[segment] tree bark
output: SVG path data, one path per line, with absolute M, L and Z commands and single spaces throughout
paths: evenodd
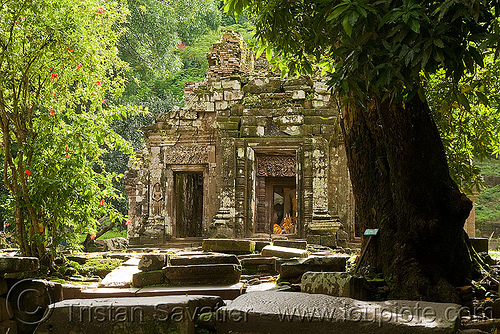
M 374 99 L 364 101 L 364 105 L 352 102 L 343 110 L 342 125 L 356 206 L 356 218 L 363 232 L 365 228 L 380 228 L 379 234 L 368 251 L 367 263 L 381 271 L 391 287 L 391 298 L 418 300 L 460 302 L 454 287 L 464 285 L 472 273 L 471 261 L 465 241 L 463 226 L 472 206 L 471 201 L 460 191 L 450 176 L 444 149 L 436 126 L 431 117 L 428 105 L 417 96 L 405 104 L 387 101 L 381 102 Z

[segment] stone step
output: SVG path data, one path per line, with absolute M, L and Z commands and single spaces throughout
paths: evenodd
M 131 298 L 118 298 L 110 300 L 109 298 L 91 299 L 78 299 L 59 302 L 51 305 L 50 316 L 47 320 L 39 324 L 35 332 L 37 334 L 48 334 L 56 333 L 60 334 L 81 333 L 157 333 L 162 334 L 173 333 L 194 334 L 198 315 L 202 312 L 207 313 L 213 312 L 224 303 L 220 297 L 212 296 L 193 295 L 188 296 L 137 297 Z
M 213 285 L 228 284 L 234 284 L 239 282 L 241 276 L 242 266 L 230 264 L 217 264 L 211 265 L 174 266 L 168 266 L 163 268 L 162 270 L 168 284 L 177 285 L 215 284 Z
M 336 297 L 318 294 L 310 294 L 295 292 L 278 292 L 272 291 L 247 293 L 237 298 L 229 304 L 220 308 L 215 317 L 217 333 L 253 334 L 328 333 L 351 334 L 398 334 L 431 333 L 451 334 L 456 332 L 460 324 L 459 314 L 461 306 L 456 304 L 398 300 L 394 301 L 374 302 L 359 301 L 349 298 Z
M 235 254 L 240 254 L 253 253 L 255 250 L 255 242 L 250 240 L 236 239 L 204 239 L 202 246 L 203 251 L 214 252 L 228 253 Z
M 236 256 L 232 254 L 215 253 L 189 254 L 186 255 L 181 253 L 182 254 L 172 256 L 169 260 L 170 265 L 174 266 L 181 265 L 190 265 L 213 264 L 235 264 L 239 266 L 240 262 Z
M 182 295 L 205 295 L 218 296 L 225 300 L 233 300 L 242 294 L 244 283 L 237 283 L 230 285 L 207 285 L 185 286 L 168 286 L 146 287 L 141 289 L 136 292 L 136 296 L 140 297 L 147 296 L 159 296 Z

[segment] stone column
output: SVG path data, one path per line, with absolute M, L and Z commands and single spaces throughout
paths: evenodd
M 221 135 L 217 148 L 217 162 L 218 178 L 217 183 L 219 191 L 218 196 L 219 208 L 215 216 L 210 225 L 209 232 L 210 237 L 221 238 L 234 238 L 238 236 L 239 232 L 235 225 L 235 171 L 236 167 L 235 150 L 235 139 L 230 137 L 222 137 Z

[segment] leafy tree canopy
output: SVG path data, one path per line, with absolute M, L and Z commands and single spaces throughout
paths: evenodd
M 256 37 L 260 44 L 258 54 L 265 51 L 269 59 L 274 58 L 274 63 L 284 73 L 312 73 L 318 64 L 331 77 L 330 84 L 340 95 L 360 102 L 372 97 L 384 100 L 408 101 L 417 93 L 422 100 L 428 100 L 442 136 L 455 180 L 465 190 L 474 188 L 479 184 L 478 169 L 471 164 L 471 157 L 482 158 L 500 149 L 498 130 L 498 89 L 495 78 L 499 66 L 497 59 L 500 28 L 497 18 L 500 8 L 496 0 L 463 1 L 449 0 L 436 2 L 432 1 L 399 0 L 395 1 L 309 0 L 292 1 L 226 0 L 225 10 L 240 13 L 246 9 L 255 20 Z

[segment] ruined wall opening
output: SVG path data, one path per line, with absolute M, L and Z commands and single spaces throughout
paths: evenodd
M 203 229 L 203 186 L 204 182 L 203 173 L 197 172 L 176 172 L 174 175 L 175 192 L 174 190 L 175 206 L 175 237 L 179 238 L 196 237 L 201 237 Z

